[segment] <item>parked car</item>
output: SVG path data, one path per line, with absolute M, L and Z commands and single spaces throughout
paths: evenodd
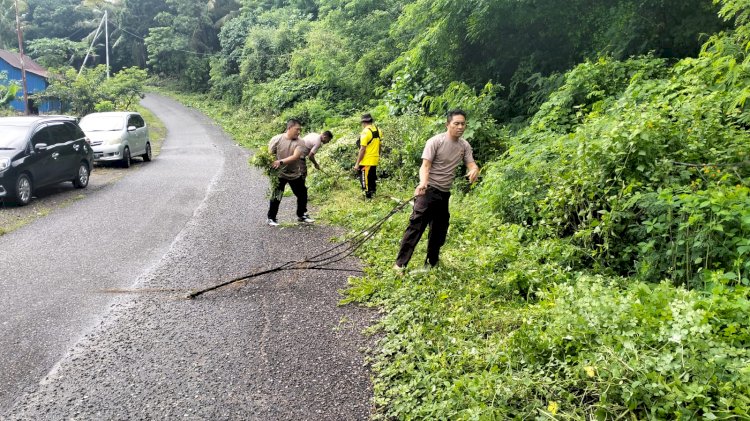
M 80 126 L 91 141 L 91 146 L 94 151 L 94 157 L 97 162 L 118 162 L 125 168 L 130 167 L 132 156 L 139 156 L 145 161 L 151 161 L 152 153 L 147 125 L 141 115 L 136 112 L 102 112 L 89 114 L 81 119 Z
M 72 117 L 58 116 L 29 116 L 27 117 L 0 117 L 0 198 L 13 200 L 21 205 L 26 205 L 31 201 L 34 190 L 40 187 L 70 180 L 76 188 L 87 188 L 94 158 L 92 150 L 84 133 Z

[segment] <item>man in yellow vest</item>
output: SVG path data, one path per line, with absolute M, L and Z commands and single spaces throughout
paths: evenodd
M 372 198 L 376 190 L 376 168 L 379 162 L 380 150 L 381 146 L 382 132 L 374 125 L 374 121 L 370 113 L 362 115 L 361 121 L 362 129 L 359 140 L 360 145 L 357 160 L 354 168 L 359 172 L 360 183 L 367 199 Z

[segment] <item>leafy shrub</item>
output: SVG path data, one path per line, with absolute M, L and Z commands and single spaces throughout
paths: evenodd
M 598 259 L 600 265 L 612 268 L 623 275 L 639 272 L 648 280 L 657 281 L 667 274 L 680 283 L 693 282 L 696 272 L 692 270 L 679 270 L 672 265 L 678 261 L 683 268 L 686 263 L 678 255 L 644 258 L 653 251 L 658 256 L 661 249 L 652 250 L 646 245 L 660 243 L 665 232 L 648 232 L 658 237 L 633 236 L 644 231 L 638 228 L 644 221 L 644 208 L 657 209 L 650 204 L 636 202 L 652 193 L 688 185 L 694 188 L 742 183 L 747 175 L 747 168 L 731 164 L 743 158 L 750 139 L 740 127 L 739 114 L 733 112 L 735 102 L 725 89 L 708 82 L 703 72 L 714 72 L 716 68 L 706 68 L 702 61 L 714 59 L 706 56 L 698 60 L 689 60 L 677 66 L 672 79 L 631 78 L 628 86 L 615 91 L 615 97 L 604 97 L 591 105 L 568 107 L 575 102 L 569 93 L 576 90 L 566 84 L 557 96 L 553 95 L 549 104 L 559 103 L 561 97 L 569 98 L 560 107 L 545 104 L 527 129 L 512 144 L 507 154 L 488 168 L 482 192 L 483 201 L 507 221 L 537 227 L 539 235 L 571 237 Z M 626 68 L 652 69 L 651 61 L 641 61 L 631 65 L 612 64 L 614 71 L 598 71 L 598 83 L 607 85 L 601 74 L 614 74 L 613 86 L 617 86 Z M 719 167 L 732 169 L 720 177 L 710 178 L 695 169 L 711 167 L 702 163 L 719 163 Z M 705 254 L 702 260 L 704 269 L 717 262 Z M 727 257 L 720 266 L 733 258 L 728 254 L 716 251 Z M 640 247 L 643 254 L 634 255 L 634 250 Z M 687 252 L 692 262 L 699 257 Z M 571 73 L 583 72 L 581 66 Z
M 145 70 L 134 68 L 126 68 L 108 78 L 106 66 L 100 65 L 94 68 L 84 68 L 80 75 L 75 69 L 67 68 L 52 70 L 54 77 L 50 77 L 50 86 L 45 90 L 33 96 L 42 101 L 48 99 L 60 100 L 64 108 L 69 108 L 73 113 L 82 116 L 97 110 L 129 110 L 138 102 L 143 95 L 147 75 Z
M 621 248 L 625 255 L 623 260 L 631 259 L 635 262 L 639 278 L 647 280 L 658 279 L 666 274 L 679 280 L 688 280 L 690 286 L 702 288 L 709 279 L 713 270 L 725 270 L 727 277 L 733 279 L 737 284 L 750 285 L 750 200 L 747 187 L 739 186 L 716 186 L 710 190 L 688 191 L 681 192 L 665 189 L 658 193 L 635 194 L 627 204 L 637 208 L 629 210 L 642 218 L 641 224 L 629 226 L 626 236 L 628 246 Z
M 101 101 L 95 105 L 95 111 L 98 112 L 102 112 L 113 111 L 115 110 L 115 106 L 113 102 L 106 100 L 102 101 Z
M 190 56 L 185 59 L 185 68 L 181 71 L 180 80 L 184 89 L 201 90 L 199 89 L 206 90 L 209 85 L 210 73 L 210 66 L 208 58 Z
M 394 115 L 409 114 L 421 114 L 425 109 L 424 102 L 427 97 L 439 94 L 444 90 L 444 86 L 439 82 L 434 74 L 429 69 L 412 71 L 408 68 L 399 71 L 392 79 L 390 87 L 385 93 L 383 97 L 384 102 L 388 108 L 390 114 Z
M 284 110 L 280 117 L 282 121 L 288 120 L 290 118 L 295 118 L 301 121 L 303 127 L 307 128 L 316 127 L 325 127 L 327 122 L 329 122 L 333 116 L 332 111 L 325 100 L 318 98 L 309 99 L 294 103 L 291 107 Z
M 240 75 L 232 75 L 224 77 L 216 77 L 218 78 L 211 77 L 211 84 L 210 93 L 213 98 L 222 99 L 228 102 L 229 104 L 237 106 L 241 104 L 242 100 L 242 88 L 244 84 Z
M 313 97 L 318 88 L 313 84 L 300 83 L 292 78 L 287 74 L 285 74 L 271 82 L 261 83 L 247 82 L 243 91 L 243 102 L 248 107 L 264 113 L 270 113 L 278 115 L 283 110 L 292 106 L 298 101 Z
M 3 71 L 0 74 L 0 110 L 6 106 L 15 99 L 17 94 L 21 88 L 19 84 L 15 81 L 8 82 L 7 72 Z
M 560 416 L 606 419 L 630 414 L 637 419 L 717 418 L 750 417 L 750 373 L 747 369 L 749 319 L 740 315 L 741 309 L 750 306 L 747 289 L 716 288 L 709 296 L 674 288 L 667 284 L 652 286 L 636 283 L 622 290 L 602 279 L 583 277 L 574 285 L 561 285 L 553 289 L 548 299 L 538 304 L 544 311 L 532 312 L 501 352 L 507 356 L 518 355 L 522 357 L 508 360 L 510 370 L 535 385 L 539 408 L 547 406 L 545 400 L 558 402 Z M 513 390 L 514 383 L 503 388 Z
M 553 92 L 532 119 L 529 126 L 531 130 L 540 131 L 551 130 L 561 133 L 567 133 L 573 130 L 591 112 L 604 108 L 603 101 L 615 98 L 629 86 L 634 78 L 641 80 L 663 77 L 666 73 L 667 68 L 664 60 L 650 57 L 638 58 L 625 61 L 619 61 L 604 57 L 600 57 L 596 62 L 588 61 L 577 66 L 565 74 L 565 81 L 562 87 Z

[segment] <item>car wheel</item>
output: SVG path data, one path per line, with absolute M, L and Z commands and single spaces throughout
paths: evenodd
M 78 167 L 77 176 L 73 181 L 73 185 L 77 188 L 84 188 L 88 185 L 90 177 L 89 165 L 85 162 L 81 162 Z
M 33 188 L 32 182 L 30 178 L 27 174 L 21 174 L 18 178 L 15 184 L 15 190 L 14 194 L 16 203 L 21 206 L 25 206 L 31 201 Z
M 129 168 L 131 165 L 131 156 L 130 151 L 128 147 L 126 147 L 123 152 L 123 157 L 121 162 L 121 166 L 124 168 Z
M 150 143 L 147 143 L 146 146 L 146 153 L 142 155 L 142 158 L 144 162 L 150 162 L 152 159 L 152 151 Z

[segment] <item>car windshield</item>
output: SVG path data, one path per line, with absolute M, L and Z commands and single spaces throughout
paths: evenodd
M 29 128 L 24 126 L 0 125 L 0 150 L 6 150 L 21 149 L 25 144 Z
M 87 115 L 81 120 L 79 124 L 83 131 L 87 132 L 102 131 L 113 131 L 122 130 L 124 126 L 124 119 L 120 116 Z

